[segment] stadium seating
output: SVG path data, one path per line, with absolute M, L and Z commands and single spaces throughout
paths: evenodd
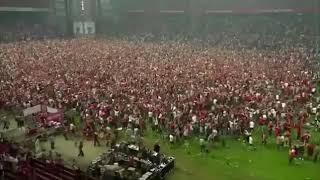
M 42 176 L 46 177 L 50 177 L 50 179 L 54 179 L 59 180 L 61 179 L 66 180 L 76 180 L 77 178 L 77 177 L 76 173 L 72 170 L 60 165 L 61 166 L 53 165 L 49 165 L 41 161 L 37 160 L 32 160 L 32 166 L 34 169 L 34 176 L 38 178 L 36 179 L 41 179 Z
M 79 171 L 79 172 L 76 171 L 66 167 L 62 165 L 51 165 L 39 160 L 33 159 L 32 159 L 30 164 L 31 176 L 29 177 L 24 176 L 26 175 L 20 175 L 12 171 L 13 170 L 9 166 L 5 166 L 5 179 L 10 180 L 18 180 L 16 179 L 23 180 L 23 179 L 30 180 L 93 180 L 92 178 L 88 177 Z

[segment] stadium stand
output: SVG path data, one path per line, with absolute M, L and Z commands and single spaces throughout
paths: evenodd
M 23 7 L 40 8 L 49 8 L 50 6 L 50 0 L 0 0 L 0 7 Z

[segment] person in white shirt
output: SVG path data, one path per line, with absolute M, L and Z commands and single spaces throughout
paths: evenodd
M 72 134 L 76 133 L 75 132 L 75 125 L 72 123 L 70 123 L 69 129 Z
M 154 118 L 153 121 L 153 130 L 157 131 L 158 129 L 158 118 Z
M 153 113 L 154 112 L 150 111 L 148 113 L 148 118 L 149 122 L 152 122 L 153 118 Z
M 245 140 L 245 142 L 249 143 L 249 138 L 251 135 L 251 134 L 248 130 L 244 130 Z
M 213 129 L 212 132 L 214 138 L 218 135 L 218 131 L 215 129 Z
M 204 132 L 204 127 L 201 125 L 200 124 L 199 130 L 200 134 L 203 134 Z
M 233 135 L 234 135 L 235 126 L 233 125 L 235 125 L 233 121 L 231 119 L 229 122 L 229 128 L 228 129 L 230 134 Z
M 320 120 L 316 121 L 316 128 L 318 129 L 316 129 L 319 133 L 320 129 Z
M 250 134 L 249 139 L 249 150 L 255 150 L 256 148 L 254 145 L 253 138 Z
M 189 131 L 188 127 L 185 126 L 183 130 L 183 135 L 185 139 L 187 139 L 189 132 Z
M 139 134 L 139 129 L 138 128 L 134 128 L 134 136 L 140 135 Z
M 134 120 L 135 126 L 135 127 L 139 127 L 140 123 L 140 119 L 137 117 L 136 116 Z
M 114 110 L 114 116 L 117 117 L 119 116 L 119 111 L 118 110 Z
M 35 142 L 35 152 L 38 153 L 41 151 L 41 147 L 39 138 L 37 138 Z
M 249 137 L 249 145 L 252 146 L 253 146 L 253 139 L 251 135 Z
M 171 149 L 174 143 L 174 137 L 171 133 L 169 136 L 169 141 L 171 145 Z
M 192 123 L 196 123 L 197 121 L 197 117 L 198 116 L 194 115 L 192 117 Z
M 277 148 L 279 149 L 283 147 L 285 138 L 282 134 L 281 136 L 278 136 L 276 142 L 277 140 Z
M 218 132 L 216 129 L 213 129 L 212 132 L 208 137 L 208 142 L 210 142 L 214 143 L 215 140 L 217 136 Z
M 249 123 L 249 127 L 251 132 L 253 131 L 255 125 L 254 121 L 251 120 Z
M 200 152 L 202 153 L 206 151 L 206 144 L 204 139 L 202 138 L 201 137 L 199 141 L 200 143 Z

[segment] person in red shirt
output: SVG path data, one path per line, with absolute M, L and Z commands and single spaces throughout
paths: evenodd
M 269 121 L 268 126 L 268 128 L 269 136 L 273 135 L 272 134 L 273 126 L 274 126 L 272 121 Z
M 288 130 L 286 130 L 284 134 L 285 138 L 285 140 L 284 145 L 288 147 L 290 147 L 291 143 L 291 132 Z
M 146 128 L 145 121 L 141 120 L 139 121 L 139 125 L 141 132 L 142 134 L 143 132 Z
M 176 127 L 176 124 L 172 122 L 170 126 L 172 133 L 175 129 Z
M 293 116 L 291 111 L 287 113 L 287 121 L 292 128 L 293 126 Z
M 203 110 L 199 112 L 199 118 L 202 120 L 206 118 L 207 116 L 207 112 L 204 110 Z
M 297 140 L 300 140 L 302 132 L 301 122 L 299 122 L 296 124 L 295 125 L 297 132 Z
M 280 136 L 281 132 L 281 130 L 279 124 L 277 124 L 275 128 L 275 135 L 276 137 Z
M 289 122 L 287 121 L 286 121 L 283 126 L 284 126 L 284 130 L 287 131 L 291 132 L 289 131 L 291 131 L 291 127 Z
M 258 123 L 259 121 L 259 125 L 262 126 L 266 125 L 266 119 L 262 117 L 260 117 Z

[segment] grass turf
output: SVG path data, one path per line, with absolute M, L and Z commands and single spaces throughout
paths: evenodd
M 284 180 L 288 179 L 293 180 L 320 180 L 320 162 L 314 163 L 309 160 L 296 160 L 295 164 L 289 165 L 288 162 L 288 149 L 277 150 L 273 142 L 265 147 L 261 145 L 255 146 L 258 148 L 254 151 L 250 151 L 246 145 L 239 141 L 232 139 L 226 139 L 227 146 L 223 147 L 219 144 L 212 148 L 208 154 L 200 154 L 200 149 L 197 139 L 190 140 L 190 154 L 187 153 L 183 145 L 177 146 L 172 148 L 167 142 L 160 141 L 162 151 L 169 155 L 173 155 L 176 159 L 176 168 L 172 174 L 167 178 L 170 180 Z M 149 132 L 145 139 L 146 143 L 150 146 L 160 137 Z

